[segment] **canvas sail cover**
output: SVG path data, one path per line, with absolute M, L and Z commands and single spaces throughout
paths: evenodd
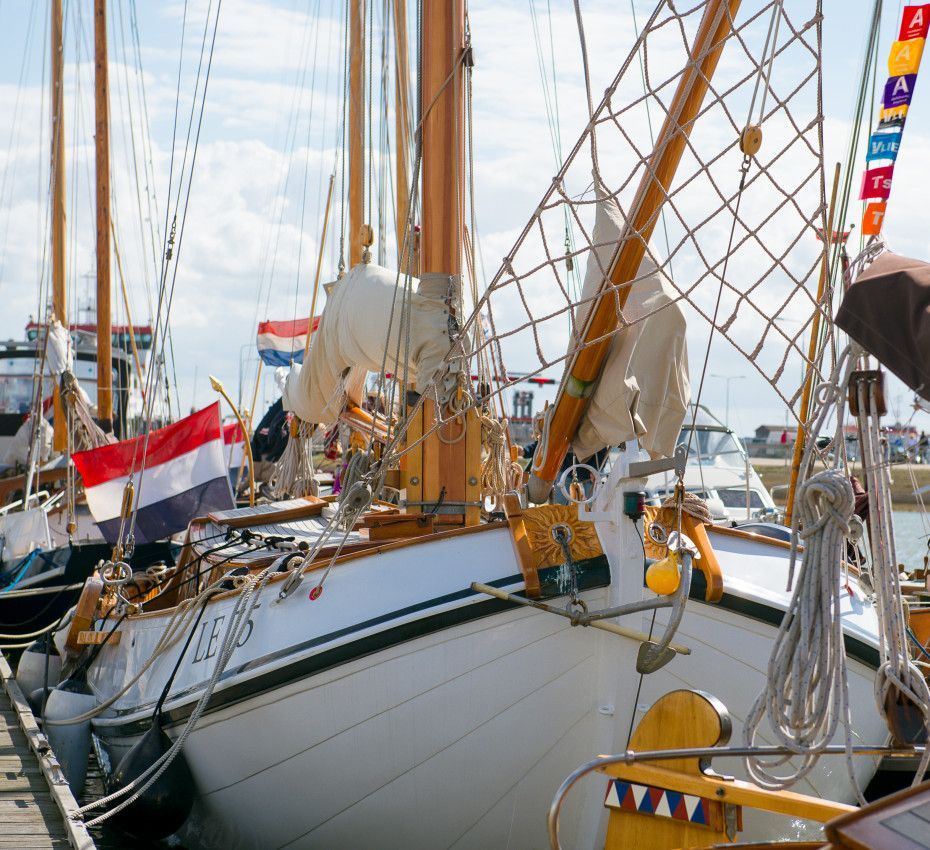
M 613 337 L 601 376 L 572 446 L 575 456 L 583 460 L 600 449 L 636 438 L 652 457 L 671 456 L 674 451 L 690 398 L 685 318 L 672 283 L 649 256 L 656 254 L 650 246 L 640 266 L 637 279 L 631 286 L 622 314 L 630 324 Z M 594 303 L 590 299 L 595 296 L 609 270 L 625 226 L 625 218 L 616 201 L 599 185 L 595 221 L 582 292 L 582 302 L 575 314 L 576 334 L 581 334 Z
M 877 359 L 921 397 L 930 401 L 930 264 L 885 251 L 856 280 L 846 293 L 834 323 Z
M 360 263 L 331 287 L 317 330 L 313 335 L 308 360 L 301 369 L 292 366 L 285 385 L 284 406 L 306 422 L 328 425 L 337 420 L 347 402 L 361 404 L 367 372 L 384 370 L 399 376 L 409 375 L 420 389 L 434 377 L 449 349 L 446 292 L 434 284 L 429 286 L 414 280 L 408 304 L 404 303 L 404 277 L 379 265 Z

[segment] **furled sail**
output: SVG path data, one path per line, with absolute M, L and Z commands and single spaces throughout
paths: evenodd
M 292 367 L 285 386 L 284 406 L 304 421 L 327 425 L 337 420 L 347 403 L 361 404 L 367 372 L 384 370 L 400 377 L 407 375 L 421 388 L 435 376 L 449 350 L 448 321 L 445 294 L 414 280 L 410 292 L 405 292 L 406 278 L 375 264 L 360 263 L 332 286 L 316 332 L 313 336 L 308 361 L 302 368 Z
M 623 311 L 624 318 L 629 324 L 612 338 L 605 365 L 588 408 L 572 445 L 575 456 L 584 459 L 603 448 L 636 438 L 652 457 L 672 455 L 690 399 L 685 318 L 672 283 L 651 258 L 655 253 L 651 245 L 642 262 Z M 595 221 L 580 303 L 575 314 L 576 335 L 580 336 L 594 303 L 595 297 L 609 271 L 625 226 L 625 218 L 617 202 L 598 184 Z

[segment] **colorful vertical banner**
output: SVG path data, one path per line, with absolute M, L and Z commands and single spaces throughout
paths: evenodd
M 902 16 L 902 20 L 898 38 L 899 41 L 907 41 L 915 39 L 923 39 L 927 38 L 930 21 L 930 3 L 920 5 L 913 5 L 905 7 Z
M 866 202 L 862 222 L 862 235 L 871 236 L 880 235 L 893 182 L 894 166 L 898 155 L 906 119 L 912 100 L 926 39 L 930 30 L 930 3 L 904 6 L 898 37 L 891 45 L 888 58 L 888 77 L 883 90 L 877 126 L 868 141 L 866 156 L 866 170 L 863 175 L 859 199 Z

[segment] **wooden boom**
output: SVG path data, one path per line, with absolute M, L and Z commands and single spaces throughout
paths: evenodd
M 629 285 L 635 278 L 679 164 L 694 122 L 699 112 L 741 0 L 708 0 L 693 46 L 689 63 L 682 75 L 647 169 L 639 186 L 623 235 L 622 246 L 609 275 L 609 285 L 604 286 L 590 313 L 579 350 L 573 358 L 558 393 L 548 426 L 548 439 L 540 445 L 544 452 L 535 456 L 529 484 L 529 498 L 536 503 L 546 500 L 589 403 L 607 355 L 613 334 L 619 326 L 617 311 L 623 311 L 629 292 Z

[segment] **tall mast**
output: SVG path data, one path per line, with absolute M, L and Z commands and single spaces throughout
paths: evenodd
M 409 61 L 407 35 L 406 0 L 393 0 L 395 39 L 395 124 L 396 172 L 395 176 L 396 190 L 396 215 L 397 253 L 402 272 L 410 268 L 414 244 L 405 245 L 405 239 L 408 215 L 409 187 L 408 160 L 410 127 L 409 120 L 410 107 L 409 100 Z
M 633 202 L 621 249 L 609 275 L 610 285 L 595 303 L 583 333 L 581 349 L 571 361 L 559 390 L 548 424 L 548 437 L 539 443 L 546 450 L 534 459 L 529 485 L 529 499 L 538 503 L 546 500 L 592 396 L 611 343 L 611 333 L 618 329 L 617 309 L 623 310 L 629 293 L 629 284 L 636 276 L 697 116 L 701 107 L 741 0 L 708 0 L 691 52 L 691 61 L 682 74 L 647 168 Z
M 96 182 L 96 255 L 97 397 L 98 418 L 104 430 L 112 430 L 113 407 L 112 388 L 110 234 L 109 134 L 106 0 L 94 0 L 95 100 Z
M 349 264 L 352 268 L 361 261 L 366 242 L 363 237 L 364 213 L 365 88 L 365 38 L 366 0 L 350 0 L 349 41 L 350 55 L 349 152 Z
M 422 186 L 421 209 L 422 226 L 421 261 L 423 274 L 442 274 L 458 278 L 457 286 L 461 289 L 464 167 L 464 142 L 463 77 L 459 62 L 464 46 L 464 0 L 423 0 L 422 9 L 423 54 L 421 115 L 422 129 Z
M 64 129 L 62 0 L 51 0 L 51 165 L 52 196 L 51 249 L 53 297 L 52 301 L 55 317 L 67 328 L 67 318 L 65 252 L 65 152 Z M 62 403 L 57 385 L 54 389 L 54 449 L 61 452 L 67 450 L 67 431 Z
M 421 292 L 437 290 L 448 300 L 452 314 L 462 307 L 462 259 L 464 195 L 464 87 L 465 15 L 464 0 L 422 0 L 422 69 L 420 113 L 422 152 L 421 213 L 422 231 L 420 248 Z M 438 418 L 434 402 L 428 399 L 423 406 L 422 433 L 429 435 L 420 443 L 422 482 L 418 487 L 408 488 L 408 502 L 414 507 L 429 507 L 451 522 L 477 523 L 480 519 L 480 425 L 474 410 L 445 424 L 441 432 L 428 433 Z

